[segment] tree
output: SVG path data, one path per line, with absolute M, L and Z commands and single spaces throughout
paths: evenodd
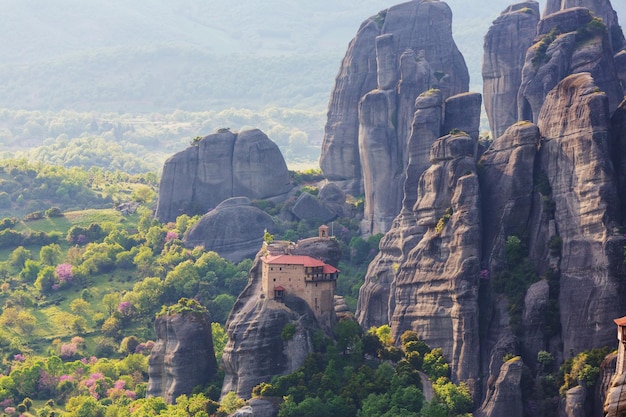
M 230 414 L 237 410 L 245 405 L 245 401 L 237 396 L 237 395 L 234 391 L 230 391 L 222 398 L 220 407 L 219 411 L 224 411 L 225 413 Z
M 20 272 L 19 277 L 24 281 L 30 283 L 35 281 L 41 269 L 41 266 L 39 262 L 30 259 L 25 262 L 24 268 Z
M 47 293 L 53 290 L 56 283 L 55 272 L 55 268 L 51 266 L 44 266 L 39 272 L 35 281 L 34 285 L 39 291 L 43 293 Z
M 109 316 L 111 316 L 119 304 L 121 300 L 121 296 L 119 293 L 115 292 L 113 293 L 109 293 L 103 296 L 102 303 L 107 309 L 107 312 Z
M 14 267 L 20 269 L 24 268 L 26 261 L 32 259 L 31 252 L 23 247 L 24 246 L 19 246 L 10 253 L 9 258 L 9 263 Z
M 86 315 L 89 310 L 90 304 L 86 301 L 80 298 L 76 298 L 70 303 L 70 307 L 71 311 L 77 314 L 82 315 Z
M 40 261 L 43 265 L 54 266 L 59 262 L 62 256 L 62 251 L 60 245 L 56 244 L 49 244 L 51 245 L 43 246 L 40 250 Z

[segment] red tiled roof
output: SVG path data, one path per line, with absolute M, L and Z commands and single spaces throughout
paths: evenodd
M 619 326 L 626 326 L 626 317 L 622 317 L 622 318 L 615 319 L 614 322 Z
M 277 255 L 275 256 L 266 256 L 262 258 L 262 261 L 267 264 L 292 265 L 302 265 L 306 267 L 323 267 L 323 273 L 334 273 L 339 271 L 332 266 L 324 263 L 323 261 L 307 256 L 285 255 Z
M 285 288 L 281 286 L 277 286 L 273 288 L 275 289 L 273 290 L 278 291 L 285 291 Z

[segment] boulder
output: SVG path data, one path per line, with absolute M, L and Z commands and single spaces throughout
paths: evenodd
M 147 396 L 156 396 L 163 397 L 167 404 L 173 404 L 178 396 L 183 394 L 191 395 L 195 387 L 205 384 L 213 378 L 217 371 L 217 365 L 213 348 L 211 321 L 207 313 L 188 312 L 158 316 L 155 321 L 156 342 L 151 352 L 149 359 L 149 380 L 147 388 Z
M 510 6 L 494 21 L 487 34 L 484 41 L 484 54 L 482 71 L 484 103 L 492 133 L 492 137 L 496 139 L 504 133 L 507 128 L 517 122 L 519 118 L 516 104 L 518 91 L 522 81 L 522 69 L 524 65 L 526 52 L 531 45 L 536 35 L 538 22 L 540 16 L 538 3 L 534 1 L 528 1 Z
M 306 192 L 303 192 L 296 201 L 292 209 L 292 213 L 300 220 L 308 220 L 315 223 L 324 223 L 332 220 L 337 217 L 336 213 L 331 210 L 318 198 Z
M 181 214 L 204 214 L 227 198 L 239 196 L 245 196 L 256 199 L 262 199 L 283 196 L 292 189 L 286 164 L 277 145 L 258 129 L 236 133 L 226 131 L 207 136 L 192 146 L 170 157 L 165 163 L 159 189 L 159 197 L 155 216 L 162 222 L 174 221 Z
M 275 225 L 270 215 L 251 205 L 251 200 L 246 197 L 234 197 L 226 200 L 201 218 L 199 222 L 189 229 L 183 238 L 185 246 L 191 248 L 199 246 L 207 250 L 216 252 L 225 259 L 231 262 L 237 263 L 247 258 L 253 258 L 262 244 L 265 230 L 272 231 Z

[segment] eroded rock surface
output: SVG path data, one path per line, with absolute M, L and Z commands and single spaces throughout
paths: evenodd
M 522 80 L 522 69 L 524 65 L 526 53 L 537 33 L 537 24 L 539 20 L 539 4 L 533 0 L 509 6 L 493 23 L 485 37 L 484 46 L 484 54 L 482 71 L 484 104 L 488 116 L 493 138 L 497 138 L 503 134 L 507 128 L 519 120 L 517 105 L 517 96 Z
M 155 216 L 162 222 L 174 221 L 180 214 L 203 214 L 230 197 L 244 196 L 256 199 L 262 199 L 281 196 L 287 193 L 292 189 L 286 164 L 278 146 L 258 129 L 235 133 L 227 131 L 207 136 L 192 146 L 170 157 L 165 163 L 159 189 L 159 198 Z
M 550 182 L 555 208 L 554 217 L 558 233 L 562 240 L 560 295 L 559 301 L 563 334 L 564 351 L 578 352 L 593 347 L 599 347 L 614 343 L 615 329 L 612 320 L 624 311 L 618 277 L 612 274 L 606 248 L 612 238 L 613 227 L 617 225 L 619 202 L 610 152 L 609 133 L 610 116 L 608 97 L 598 89 L 591 74 L 573 74 L 561 82 L 548 96 L 540 114 L 538 126 L 544 138 L 540 155 L 541 168 Z
M 155 328 L 157 340 L 149 358 L 149 380 L 147 388 L 147 396 L 161 396 L 169 404 L 173 404 L 176 398 L 183 394 L 190 395 L 195 387 L 209 382 L 215 375 L 217 371 L 217 365 L 213 348 L 211 321 L 207 314 L 192 312 L 158 316 L 155 321 Z
M 589 10 L 584 8 L 569 8 L 545 17 L 539 23 L 537 37 L 533 46 L 528 51 L 522 73 L 522 84 L 518 96 L 518 118 L 525 120 L 530 120 L 536 123 L 547 94 L 562 80 L 569 75 L 585 72 L 590 73 L 598 89 L 607 94 L 610 113 L 614 111 L 623 98 L 621 83 L 616 69 L 608 34 L 603 24 L 593 20 L 593 16 Z
M 494 385 L 490 390 L 483 404 L 477 411 L 472 414 L 476 417 L 500 417 L 504 416 L 511 417 L 523 417 L 523 408 L 521 386 L 523 361 L 518 357 L 504 363 L 500 369 L 500 373 Z
M 234 197 L 226 200 L 201 218 L 185 235 L 183 239 L 185 246 L 192 248 L 199 246 L 207 250 L 216 252 L 225 259 L 231 262 L 237 263 L 247 258 L 251 258 L 255 256 L 262 244 L 265 230 L 272 231 L 275 225 L 273 219 L 269 215 L 258 208 L 252 206 L 249 197 Z
M 359 144 L 378 143 L 389 140 L 383 164 L 394 163 L 392 169 L 387 174 L 397 184 L 402 184 L 402 179 L 396 179 L 401 174 L 408 159 L 404 154 L 413 115 L 416 96 L 434 86 L 442 89 L 445 98 L 468 90 L 469 78 L 465 63 L 452 38 L 451 25 L 451 12 L 446 3 L 419 0 L 399 4 L 381 12 L 364 22 L 349 47 L 336 80 L 330 102 L 320 164 L 326 178 L 336 183 L 343 189 L 355 195 L 360 194 L 364 188 L 361 172 L 368 173 L 363 167 L 363 162 L 368 160 Z M 368 93 L 374 94 L 367 102 L 364 109 L 359 104 Z M 370 130 L 366 138 L 359 140 L 360 129 Z M 373 118 L 381 110 L 380 105 L 387 106 L 386 111 Z M 364 110 L 367 114 L 359 116 L 359 109 Z M 398 204 L 401 198 L 396 197 L 394 201 Z M 378 97 L 377 90 L 383 95 Z M 394 107 L 396 112 L 391 118 Z

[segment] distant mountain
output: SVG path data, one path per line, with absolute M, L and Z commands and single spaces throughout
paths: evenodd
M 4 2 L 0 22 L 0 108 L 52 110 L 70 109 L 86 111 L 147 112 L 181 109 L 197 111 L 235 107 L 258 108 L 268 106 L 311 108 L 322 109 L 326 107 L 343 52 L 363 20 L 398 2 L 383 0 L 323 0 L 311 2 L 241 0 L 236 2 L 188 0 L 173 2 L 162 0 L 111 1 L 97 0 L 88 1 L 64 0 L 49 2 L 41 0 L 9 0 Z M 469 66 L 471 91 L 481 91 L 480 69 L 483 38 L 490 24 L 510 2 L 500 0 L 448 0 L 454 14 L 453 27 L 456 41 Z M 626 3 L 613 5 L 622 16 L 626 16 Z

